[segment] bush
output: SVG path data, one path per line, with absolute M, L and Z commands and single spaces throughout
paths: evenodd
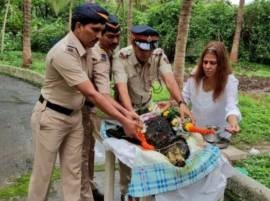
M 192 16 L 190 24 L 190 29 L 186 55 L 194 58 L 198 58 L 202 51 L 204 47 L 209 41 L 214 40 L 219 40 L 224 42 L 228 49 L 230 48 L 234 31 L 234 27 L 235 21 L 234 17 L 235 11 L 233 7 L 229 4 L 223 1 L 216 1 L 207 4 L 199 0 L 194 6 L 192 12 Z
M 67 28 L 67 24 L 62 22 L 60 19 L 57 20 L 49 23 L 44 21 L 41 27 L 36 29 L 32 31 L 32 39 L 31 37 L 32 49 L 34 51 L 43 52 L 47 52 L 52 46 L 66 34 L 68 30 Z
M 270 28 L 270 15 L 269 17 L 270 9 L 270 0 L 257 0 L 250 4 L 245 8 L 244 23 L 244 27 L 242 35 L 243 35 L 243 49 L 246 51 L 241 51 L 246 54 L 248 60 L 261 63 L 270 64 L 270 36 L 269 32 Z M 243 55 L 241 52 L 241 56 Z

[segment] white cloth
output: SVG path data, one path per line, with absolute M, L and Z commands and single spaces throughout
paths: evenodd
M 228 178 L 234 175 L 234 170 L 227 160 L 222 156 L 219 162 L 219 166 L 204 178 L 193 184 L 176 190 L 155 195 L 155 201 L 171 201 L 175 200 L 184 201 L 217 201 L 223 196 L 227 181 L 227 177 Z M 142 157 L 146 154 L 156 154 L 157 157 L 153 156 L 153 161 L 149 161 L 149 163 L 156 161 L 156 158 L 159 158 L 161 154 L 157 152 L 151 151 L 143 151 L 137 146 L 124 140 L 121 140 L 113 138 L 104 139 L 103 144 L 106 150 L 112 151 L 119 160 L 131 168 L 140 161 L 137 159 Z M 164 160 L 166 160 L 165 157 L 164 155 Z
M 226 120 L 229 115 L 236 115 L 239 121 L 241 120 L 241 114 L 237 105 L 238 103 L 238 81 L 233 74 L 229 75 L 227 83 L 225 87 L 224 93 L 215 101 L 213 99 L 213 91 L 205 92 L 202 87 L 202 80 L 198 87 L 196 87 L 196 83 L 193 77 L 189 78 L 185 84 L 182 93 L 183 97 L 186 103 L 191 103 L 192 107 L 192 112 L 196 120 L 196 124 L 199 126 L 218 126 L 222 128 L 226 126 L 227 124 Z
M 220 166 L 204 178 L 197 182 L 193 184 L 186 187 L 181 188 L 175 191 L 165 192 L 167 193 L 157 194 L 155 197 L 155 201 L 217 201 L 221 199 L 223 197 L 227 182 L 227 179 L 235 174 L 234 170 L 227 160 L 222 156 L 220 160 Z

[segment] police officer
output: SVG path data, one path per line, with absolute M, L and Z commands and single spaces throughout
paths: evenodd
M 162 78 L 171 95 L 178 104 L 180 108 L 180 112 L 182 119 L 185 115 L 192 116 L 188 108 L 184 103 L 178 86 L 173 74 L 171 66 L 163 50 L 159 48 L 158 49 L 159 33 L 149 26 L 145 25 L 132 26 L 131 42 L 131 46 L 121 49 L 115 57 L 113 61 L 113 72 L 116 85 L 119 95 L 119 100 L 124 107 L 130 111 L 135 111 L 140 114 L 147 112 L 147 109 L 151 101 L 151 88 L 154 82 Z M 122 194 L 127 191 L 126 187 L 129 180 L 130 173 L 127 170 L 126 174 L 127 176 L 125 180 L 122 175 L 122 184 L 121 182 Z M 126 171 L 119 171 L 122 173 Z
M 111 66 L 113 53 L 116 48 L 119 44 L 120 34 L 120 25 L 117 18 L 113 15 L 109 15 L 107 22 L 105 24 L 105 28 L 102 33 L 98 43 L 92 48 L 93 69 L 91 70 L 90 79 L 93 83 L 96 89 L 101 93 L 114 105 L 124 114 L 130 118 L 138 118 L 138 116 L 128 111 L 119 104 L 112 98 L 110 94 Z M 82 109 L 83 115 L 84 137 L 83 147 L 82 176 L 82 198 L 86 199 L 89 195 L 90 187 L 89 179 L 91 182 L 91 187 L 93 195 L 95 201 L 103 201 L 103 196 L 98 190 L 93 181 L 94 173 L 94 154 L 95 138 L 101 140 L 99 134 L 100 118 L 96 113 L 96 109 L 93 104 L 86 100 L 85 105 Z
M 119 93 L 119 97 L 122 105 L 130 111 L 134 110 L 139 112 L 148 107 L 151 100 L 151 89 L 153 82 L 157 80 L 161 77 L 169 91 L 171 95 L 178 104 L 180 108 L 180 112 L 182 117 L 185 115 L 192 116 L 188 108 L 184 103 L 178 86 L 174 77 L 171 66 L 163 50 L 158 47 L 159 36 L 158 32 L 149 26 L 145 25 L 132 26 L 132 33 L 131 37 L 132 45 L 120 50 L 113 63 L 113 70 L 115 82 Z
M 101 109 L 122 123 L 127 135 L 134 136 L 137 127 L 137 123 L 125 117 L 101 94 L 96 91 L 88 76 L 92 63 L 91 47 L 98 41 L 108 16 L 107 11 L 95 4 L 88 3 L 77 7 L 74 12 L 72 18 L 72 30 L 49 51 L 46 60 L 46 69 L 44 82 L 39 100 L 36 104 L 32 114 L 31 121 L 35 151 L 33 169 L 30 182 L 28 196 L 28 201 L 43 201 L 47 199 L 47 194 L 49 189 L 50 179 L 56 159 L 57 154 L 59 154 L 63 197 L 64 201 L 79 201 L 81 189 L 81 157 L 83 133 L 82 118 L 81 109 L 86 99 L 90 100 Z

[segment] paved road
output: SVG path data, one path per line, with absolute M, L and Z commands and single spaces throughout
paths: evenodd
M 19 175 L 23 172 L 29 170 L 31 166 L 32 156 L 32 146 L 31 137 L 30 120 L 31 112 L 37 99 L 38 99 L 40 93 L 40 89 L 32 85 L 21 80 L 2 75 L 0 75 L 0 160 L 0 186 L 3 185 L 8 178 Z M 103 163 L 104 159 L 104 153 L 102 145 L 97 144 L 96 149 L 96 163 Z
M 39 93 L 39 89 L 20 80 L 15 79 L 7 76 L 0 75 L 0 159 L 0 185 L 4 182 L 7 177 L 11 176 L 15 176 L 19 174 L 23 171 L 28 170 L 31 164 L 30 162 L 32 157 L 31 135 L 30 126 L 30 117 L 33 106 L 37 99 Z

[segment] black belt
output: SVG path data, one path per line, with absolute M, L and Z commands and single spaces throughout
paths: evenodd
M 93 107 L 95 106 L 93 103 L 89 101 L 85 101 L 84 105 L 92 108 Z
M 72 110 L 59 105 L 52 103 L 47 100 L 46 107 L 47 107 L 53 110 L 58 112 L 69 116 L 74 111 Z M 42 95 L 40 95 L 39 100 L 42 104 L 43 103 L 45 99 L 44 98 Z

